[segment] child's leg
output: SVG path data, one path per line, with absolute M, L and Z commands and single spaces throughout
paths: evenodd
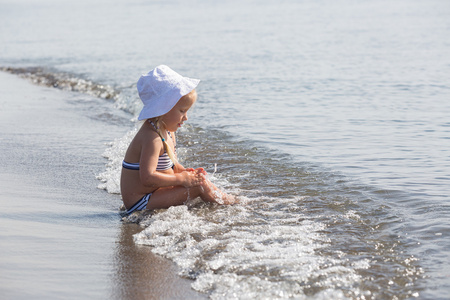
M 172 206 L 183 205 L 188 199 L 192 199 L 199 196 L 198 193 L 195 195 L 191 195 L 191 191 L 185 187 L 179 186 L 160 188 L 154 192 L 152 194 L 146 207 L 148 209 L 153 209 L 168 208 Z
M 236 202 L 236 198 L 223 192 L 218 188 L 217 188 L 211 181 L 207 180 L 202 184 L 201 189 L 204 192 L 199 196 L 201 197 L 203 201 L 216 203 L 230 205 L 228 204 L 233 204 Z
M 188 200 L 200 197 L 203 201 L 224 204 L 233 204 L 235 201 L 234 197 L 228 195 L 222 192 L 208 180 L 198 187 L 187 188 L 180 186 L 161 188 L 152 193 L 152 194 L 147 205 L 147 209 L 169 208 L 170 207 L 184 204 Z

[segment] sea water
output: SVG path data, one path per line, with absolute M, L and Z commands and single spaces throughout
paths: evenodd
M 100 187 L 111 193 L 119 193 L 120 162 L 139 125 L 135 118 L 141 107 L 135 84 L 140 75 L 159 64 L 167 64 L 183 75 L 201 79 L 198 101 L 190 112 L 187 124 L 177 132 L 180 160 L 185 166 L 204 167 L 210 174 L 211 180 L 223 189 L 241 198 L 242 203 L 231 207 L 207 205 L 194 200 L 183 206 L 136 215 L 123 222 L 138 222 L 144 230 L 134 236 L 135 243 L 147 245 L 156 253 L 173 261 L 179 266 L 180 276 L 192 279 L 192 288 L 215 299 L 394 299 L 398 298 L 445 299 L 450 293 L 449 253 L 450 135 L 450 4 L 445 0 L 427 1 L 206 1 L 23 1 L 0 1 L 1 50 L 0 67 L 41 84 L 90 94 L 114 103 L 115 107 L 129 113 L 128 134 L 120 135 L 105 148 L 105 171 L 98 175 Z

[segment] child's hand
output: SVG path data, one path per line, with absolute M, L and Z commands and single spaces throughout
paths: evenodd
M 207 172 L 202 168 L 199 168 L 195 169 L 195 172 L 198 173 L 205 175 L 207 175 Z
M 193 172 L 202 174 L 207 175 L 207 172 L 203 169 L 205 168 L 198 168 L 194 170 L 193 168 L 186 168 L 185 171 L 189 172 Z
M 180 173 L 182 177 L 183 181 L 183 183 L 182 185 L 187 188 L 201 185 L 206 179 L 204 174 L 197 172 L 193 172 L 185 171 L 181 173 Z

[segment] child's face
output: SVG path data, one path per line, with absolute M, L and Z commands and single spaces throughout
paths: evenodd
M 177 103 L 169 112 L 162 116 L 162 121 L 164 125 L 166 130 L 173 132 L 175 132 L 178 128 L 182 126 L 184 121 L 188 120 L 187 113 L 192 106 L 195 102 L 197 98 L 197 94 L 195 89 L 188 94 L 182 97 Z

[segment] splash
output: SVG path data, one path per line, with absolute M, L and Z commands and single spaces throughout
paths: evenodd
M 326 298 L 341 299 L 345 298 L 340 288 L 358 285 L 361 279 L 355 270 L 368 268 L 370 260 L 362 259 L 356 264 L 350 265 L 344 260 L 321 256 L 317 252 L 321 249 L 329 247 L 330 241 L 322 232 L 326 227 L 323 223 L 317 222 L 303 214 L 291 212 L 286 208 L 301 205 L 302 198 L 283 200 L 286 209 L 278 210 L 280 199 L 260 199 L 252 204 L 245 205 L 210 207 L 213 212 L 207 213 L 204 207 L 190 209 L 186 206 L 173 207 L 158 213 L 140 223 L 146 228 L 134 237 L 136 243 L 151 246 L 153 252 L 172 260 L 181 268 L 180 275 L 195 280 L 192 286 L 197 291 L 209 294 L 212 299 L 270 299 L 305 298 L 313 294 L 316 299 Z

